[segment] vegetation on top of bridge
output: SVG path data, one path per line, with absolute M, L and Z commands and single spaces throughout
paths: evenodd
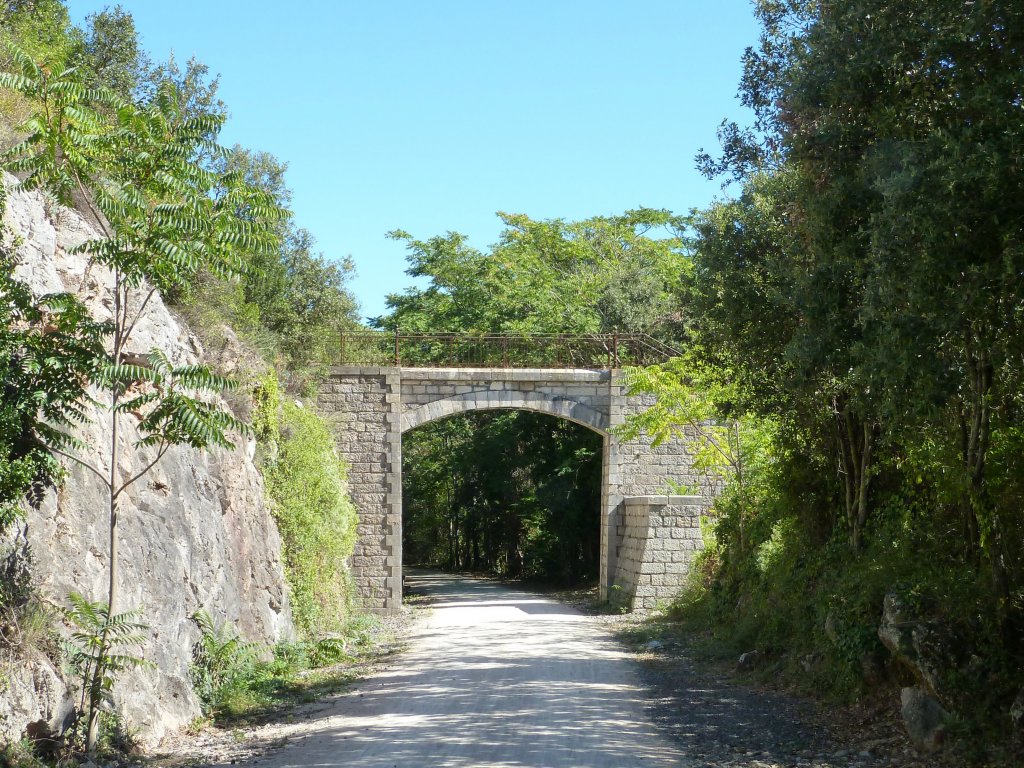
M 646 334 L 638 333 L 573 334 L 449 333 L 408 333 L 384 331 L 341 332 L 338 362 L 344 365 L 384 365 L 400 367 L 542 368 L 567 369 L 606 369 L 662 363 L 681 354 L 678 350 Z

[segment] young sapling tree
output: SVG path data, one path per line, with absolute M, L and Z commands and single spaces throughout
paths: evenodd
M 226 279 L 243 272 L 248 257 L 278 249 L 279 222 L 288 214 L 267 193 L 245 183 L 239 174 L 218 174 L 204 167 L 197 159 L 224 152 L 214 141 L 223 121 L 222 115 L 186 115 L 177 89 L 166 83 L 147 104 L 130 103 L 103 89 L 85 87 L 72 67 L 53 74 L 37 65 L 19 49 L 10 46 L 9 54 L 19 71 L 0 74 L 0 85 L 17 91 L 36 104 L 36 110 L 22 128 L 27 137 L 3 156 L 5 168 L 21 175 L 23 189 L 43 188 L 61 203 L 87 208 L 99 235 L 75 249 L 109 272 L 112 300 L 107 347 L 93 383 L 103 394 L 111 442 L 98 458 L 53 441 L 50 450 L 88 469 L 105 489 L 108 500 L 109 562 L 106 616 L 116 617 L 119 597 L 119 514 L 124 494 L 175 445 L 231 447 L 231 434 L 247 431 L 213 396 L 233 384 L 202 365 L 176 365 L 163 350 L 140 350 L 135 345 L 139 323 L 157 292 L 183 288 L 201 270 Z M 89 695 L 87 749 L 95 751 L 100 697 Z M 121 444 L 124 419 L 133 419 L 141 437 L 132 451 L 124 452 Z M 97 645 L 99 656 L 108 650 L 110 637 L 104 631 Z M 90 692 L 102 691 L 104 687 L 94 680 Z

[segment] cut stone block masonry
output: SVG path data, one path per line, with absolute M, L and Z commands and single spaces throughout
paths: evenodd
M 545 413 L 581 424 L 603 435 L 600 586 L 600 598 L 620 600 L 633 610 L 646 611 L 668 601 L 681 588 L 693 557 L 701 545 L 700 518 L 706 514 L 716 486 L 694 468 L 692 450 L 685 440 L 672 440 L 653 448 L 649 437 L 623 442 L 614 431 L 629 415 L 650 406 L 649 396 L 628 396 L 619 370 L 487 369 L 409 368 L 361 366 L 333 367 L 318 393 L 318 409 L 331 425 L 340 456 L 350 464 L 350 491 L 359 515 L 358 536 L 351 569 L 359 598 L 369 611 L 392 614 L 400 610 L 402 594 L 402 433 L 435 420 L 476 410 L 515 409 Z M 696 496 L 673 495 L 680 486 L 699 490 Z

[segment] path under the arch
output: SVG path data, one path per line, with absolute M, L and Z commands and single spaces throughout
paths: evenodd
M 695 765 L 671 742 L 659 733 L 645 714 L 645 694 L 635 664 L 595 619 L 549 599 L 484 581 L 418 571 L 409 578 L 434 601 L 414 629 L 409 648 L 392 667 L 358 684 L 354 690 L 336 699 L 312 732 L 259 763 L 277 768 L 308 766 L 358 766 L 362 768 L 569 768 L 663 768 Z

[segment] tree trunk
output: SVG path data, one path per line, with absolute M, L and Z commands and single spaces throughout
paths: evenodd
M 976 561 L 980 552 L 980 526 L 971 490 L 967 489 L 961 495 L 957 505 L 962 528 L 965 555 L 967 559 Z M 969 408 L 961 405 L 959 416 L 960 425 L 961 458 L 965 470 L 969 477 L 972 475 L 970 454 L 971 436 L 972 429 L 968 424 L 969 417 L 967 412 Z
M 1008 576 L 1002 526 L 999 514 L 986 500 L 985 470 L 991 439 L 992 402 L 994 378 L 994 368 L 987 350 L 970 356 L 969 362 L 971 398 L 961 412 L 961 445 L 964 468 L 968 482 L 959 504 L 967 537 L 968 552 L 976 559 L 982 554 L 988 560 L 993 591 L 1005 605 L 1010 597 L 1010 580 Z M 980 513 L 987 512 L 989 535 L 982 539 Z
M 841 407 L 834 402 L 834 408 L 840 470 L 844 482 L 845 510 L 850 545 L 853 550 L 858 550 L 862 544 L 863 529 L 869 517 L 870 509 L 868 502 L 874 447 L 874 426 L 854 413 L 847 404 Z
M 117 607 L 119 572 L 118 500 L 119 426 L 119 414 L 118 409 L 120 397 L 119 384 L 115 381 L 111 387 L 110 426 L 111 431 L 109 452 L 108 499 L 109 549 L 108 578 L 107 624 L 114 617 Z M 101 636 L 98 651 L 99 660 L 92 672 L 90 684 L 90 694 L 86 748 L 90 756 L 95 756 L 98 738 L 100 698 L 105 665 L 103 660 L 108 652 L 109 633 L 106 627 Z M 112 346 L 112 364 L 118 364 L 124 343 L 124 326 L 123 317 L 127 295 L 122 302 L 122 283 L 120 274 L 115 272 L 114 293 L 114 334 Z

